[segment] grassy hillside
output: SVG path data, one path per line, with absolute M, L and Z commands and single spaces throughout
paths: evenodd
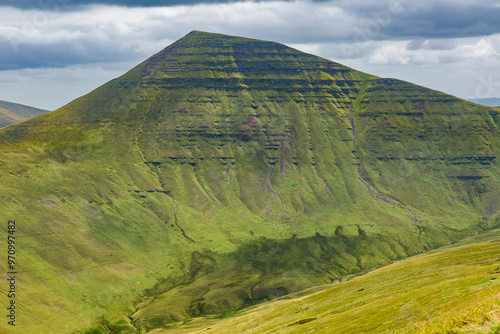
M 227 332 L 250 333 L 422 333 L 500 333 L 500 242 L 463 246 L 427 255 L 413 257 L 374 271 L 346 282 L 320 287 L 320 291 L 297 296 L 284 297 L 241 312 L 232 313 L 210 319 L 197 318 L 187 323 L 174 325 L 168 330 L 153 332 L 158 334 L 197 333 L 222 333 Z
M 499 110 L 475 105 L 434 91 L 395 80 L 382 79 L 356 71 L 336 63 L 274 43 L 194 31 L 125 74 L 60 109 L 0 130 L 0 216 L 17 222 L 19 323 L 11 332 L 69 333 L 102 323 L 124 321 L 143 331 L 201 315 L 224 313 L 318 285 L 334 282 L 459 240 L 500 225 L 498 189 Z M 0 306 L 9 303 L 5 286 L 0 286 Z M 6 259 L 0 261 L 0 272 L 7 272 Z
M 37 108 L 36 108 L 14 103 L 4 101 L 0 101 L 0 127 L 4 127 L 13 124 L 18 123 L 37 116 L 49 111 Z

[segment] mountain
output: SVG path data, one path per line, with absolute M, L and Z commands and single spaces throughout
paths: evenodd
M 16 221 L 19 317 L 15 329 L 21 333 L 38 332 L 68 333 L 93 327 L 148 331 L 201 315 L 222 314 L 311 287 L 342 281 L 356 275 L 500 226 L 498 189 L 499 109 L 482 106 L 403 81 L 375 77 L 277 43 L 194 31 L 124 74 L 58 110 L 0 130 L 0 183 L 3 193 L 0 203 L 0 216 Z M 0 294 L 0 305 L 9 304 L 7 294 Z M 0 271 L 7 272 L 6 261 L 0 261 Z
M 13 124 L 24 121 L 31 118 L 42 114 L 48 112 L 47 110 L 40 109 L 14 103 L 4 101 L 0 101 L 0 127 L 4 127 Z

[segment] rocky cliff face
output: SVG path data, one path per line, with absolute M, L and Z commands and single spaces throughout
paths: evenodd
M 123 314 L 131 316 L 135 327 L 152 328 L 194 315 L 225 312 L 314 285 L 335 281 L 355 273 L 442 245 L 498 224 L 498 109 L 479 106 L 428 89 L 393 79 L 382 79 L 356 71 L 336 63 L 274 43 L 194 31 L 120 77 L 56 111 L 0 132 L 0 184 L 7 194 L 2 198 L 1 215 L 22 221 L 24 263 L 30 272 L 26 277 L 26 294 L 43 292 L 47 310 L 39 310 L 37 300 L 26 306 L 35 318 L 53 317 L 53 307 L 84 314 L 86 319 L 67 324 L 71 317 L 58 317 L 59 328 L 90 326 L 96 317 Z M 25 326 L 39 330 L 41 325 L 35 320 Z M 145 292 L 147 298 L 131 308 Z M 57 245 L 56 253 L 48 244 Z

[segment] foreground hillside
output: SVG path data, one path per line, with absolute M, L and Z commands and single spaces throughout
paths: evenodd
M 427 255 L 410 258 L 374 271 L 346 282 L 323 287 L 322 291 L 294 297 L 283 298 L 244 311 L 210 319 L 196 319 L 186 324 L 178 324 L 167 330 L 153 332 L 159 334 L 204 333 L 401 333 L 500 333 L 500 242 L 494 242 L 463 246 Z M 220 321 L 216 318 L 227 318 Z
M 23 333 L 68 333 L 122 320 L 138 330 L 147 331 L 202 315 L 223 314 L 312 287 L 335 282 L 500 226 L 498 185 L 500 177 L 497 159 L 500 150 L 499 109 L 478 106 L 448 95 L 393 79 L 382 79 L 276 43 L 194 31 L 121 76 L 58 110 L 0 130 L 0 216 L 16 222 L 18 324 L 13 328 L 0 321 L 0 329 Z M 0 285 L 0 305 L 11 303 L 5 285 Z M 7 258 L 0 262 L 0 272 L 7 272 Z
M 13 124 L 18 123 L 37 116 L 49 111 L 40 109 L 14 103 L 4 101 L 0 101 L 0 127 L 4 127 Z

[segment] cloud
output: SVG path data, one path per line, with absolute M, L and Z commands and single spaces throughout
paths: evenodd
M 485 0 L 480 2 L 472 0 L 423 0 L 419 1 L 405 0 L 389 0 L 385 1 L 371 0 L 340 0 L 333 3 L 354 19 L 355 25 L 352 29 L 356 31 L 353 42 L 369 39 L 375 40 L 438 39 L 488 36 L 500 32 L 500 7 L 496 0 Z
M 393 63 L 406 64 L 411 60 L 407 53 L 406 47 L 406 43 L 391 43 L 390 45 L 386 45 L 378 49 L 374 54 L 370 56 L 369 61 L 371 63 L 377 63 L 382 64 Z
M 122 64 L 137 64 L 193 30 L 208 31 L 275 41 L 378 75 L 388 75 L 382 69 L 400 70 L 401 77 L 410 72 L 417 77 L 425 69 L 439 70 L 440 66 L 451 71 L 455 68 L 477 69 L 478 73 L 487 73 L 497 66 L 500 52 L 500 8 L 495 0 L 476 1 L 472 0 L 341 0 L 213 1 L 192 1 L 44 0 L 13 0 L 7 3 L 3 0 L 0 10 L 0 72 L 0 76 L 12 78 L 11 74 L 5 76 L 6 71 L 25 71 L 31 69 L 45 73 L 54 68 L 68 74 L 83 66 L 95 74 L 103 64 L 120 64 L 122 73 L 131 68 Z M 454 80 L 450 86 L 457 85 L 460 80 Z M 10 91 L 5 84 L 2 89 Z M 106 73 L 121 73 L 117 70 Z
M 482 63 L 492 65 L 497 62 L 500 54 L 500 35 L 487 36 L 489 37 L 440 40 L 420 40 L 392 42 L 385 42 L 373 43 L 379 47 L 370 49 L 368 57 L 369 62 L 375 64 L 408 64 L 453 63 L 457 65 L 466 66 L 466 63 Z
M 375 45 L 377 41 L 411 41 L 407 49 L 452 49 L 456 47 L 446 40 L 458 37 L 477 37 L 488 36 L 500 30 L 500 7 L 488 0 L 476 5 L 473 1 L 459 0 L 452 3 L 447 0 L 414 2 L 410 0 L 346 0 L 316 1 L 306 0 L 282 1 L 169 1 L 167 7 L 149 7 L 168 2 L 152 0 L 146 1 L 48 0 L 26 1 L 28 0 L 11 1 L 12 7 L 0 7 L 0 70 L 21 68 L 62 67 L 74 64 L 138 60 L 147 57 L 192 30 L 211 31 L 277 41 L 290 44 L 313 45 L 329 45 L 336 50 L 327 52 L 348 59 L 368 56 L 383 61 L 381 50 L 374 56 L 373 51 L 381 48 Z
M 500 7 L 492 1 L 486 0 L 481 2 L 473 1 L 451 1 L 447 0 L 411 2 L 406 0 L 406 8 L 395 18 L 393 23 L 386 32 L 389 36 L 398 37 L 441 38 L 474 37 L 494 34 L 500 31 L 500 20 L 498 20 L 500 13 Z
M 474 45 L 466 45 L 462 46 L 462 50 L 464 51 L 463 56 L 465 58 L 485 58 L 494 56 L 498 56 L 500 53 L 496 51 L 492 44 L 488 39 L 482 38 Z
M 119 62 L 143 58 L 157 51 L 160 44 L 174 41 L 167 37 L 172 34 L 158 33 L 165 25 L 161 22 L 169 19 L 168 15 L 159 16 L 152 10 L 133 11 L 125 8 L 99 7 L 91 7 L 84 11 L 69 13 L 55 13 L 40 20 L 33 19 L 41 12 L 35 11 L 21 11 L 16 9 L 8 8 L 0 14 L 0 48 L 2 52 L 0 56 L 0 70 L 11 69 L 51 67 L 62 67 L 74 64 L 84 64 L 104 62 Z
M 10 6 L 22 9 L 34 9 L 63 7 L 67 10 L 72 10 L 79 6 L 94 5 L 111 5 L 129 7 L 169 7 L 183 5 L 192 6 L 190 5 L 205 4 L 225 4 L 246 1 L 244 0 L 171 0 L 167 1 L 163 0 L 8 0 L 4 1 L 6 6 Z M 274 1 L 272 0 L 257 0 L 256 2 Z M 294 0 L 285 0 L 289 2 Z M 326 0 L 318 0 L 320 2 Z
M 146 8 L 134 8 L 110 6 L 88 6 L 76 12 L 47 12 L 36 10 L 22 10 L 10 7 L 3 7 L 0 13 L 0 46 L 3 51 L 0 55 L 0 70 L 22 68 L 58 67 L 84 63 L 125 61 L 135 59 L 143 59 L 162 49 L 175 40 L 193 30 L 211 31 L 290 43 L 306 44 L 337 39 L 349 39 L 353 19 L 331 3 L 322 4 L 302 1 L 291 3 L 279 1 L 261 3 L 251 2 L 243 2 L 227 4 Z
M 407 47 L 408 50 L 420 50 L 418 49 L 427 50 L 454 50 L 457 46 L 457 39 L 441 39 L 443 38 L 435 39 L 425 39 L 419 38 L 411 40 Z

